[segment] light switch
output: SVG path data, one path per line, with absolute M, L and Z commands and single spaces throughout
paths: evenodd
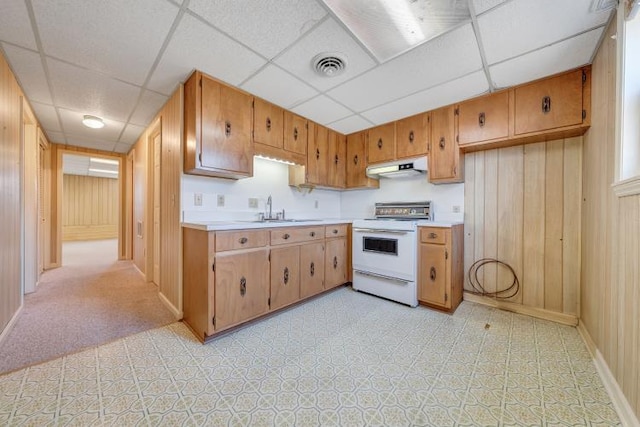
M 194 206 L 202 206 L 202 193 L 195 193 L 194 196 Z

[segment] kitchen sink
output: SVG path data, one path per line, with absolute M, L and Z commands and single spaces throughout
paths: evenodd
M 263 219 L 261 220 L 236 221 L 238 222 L 257 223 L 285 223 L 306 222 L 319 222 L 323 220 L 319 219 Z

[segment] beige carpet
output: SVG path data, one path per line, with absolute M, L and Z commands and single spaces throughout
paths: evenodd
M 155 285 L 147 283 L 130 261 L 116 261 L 117 241 L 74 242 L 65 243 L 63 251 L 63 267 L 45 272 L 36 291 L 25 296 L 24 308 L 14 327 L 0 347 L 0 373 L 8 372 L 105 343 L 143 331 L 165 325 L 176 320 L 170 312 L 161 302 Z

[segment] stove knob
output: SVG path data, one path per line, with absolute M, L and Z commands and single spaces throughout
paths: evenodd
M 411 209 L 410 211 L 410 215 L 411 214 L 413 215 L 417 213 L 416 209 Z

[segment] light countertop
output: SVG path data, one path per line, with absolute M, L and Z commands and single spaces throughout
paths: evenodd
M 324 219 L 320 220 L 304 220 L 282 221 L 267 221 L 263 222 L 253 221 L 213 221 L 185 222 L 180 224 L 184 227 L 208 231 L 214 231 L 246 229 L 257 229 L 300 226 L 316 226 L 338 224 L 350 224 L 353 220 L 337 219 Z

